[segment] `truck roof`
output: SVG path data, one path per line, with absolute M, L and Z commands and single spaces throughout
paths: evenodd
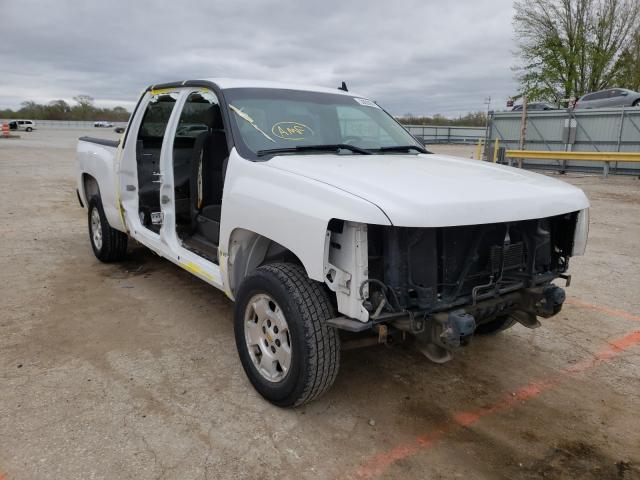
M 361 96 L 351 92 L 346 92 L 338 88 L 338 84 L 335 88 L 324 87 L 300 83 L 293 83 L 248 79 L 239 79 L 219 77 L 208 78 L 178 81 L 154 85 L 149 86 L 148 90 L 174 87 L 181 86 L 193 86 L 204 85 L 208 83 L 217 85 L 221 90 L 236 88 L 267 88 L 296 90 L 338 94 L 342 94 L 352 96 Z

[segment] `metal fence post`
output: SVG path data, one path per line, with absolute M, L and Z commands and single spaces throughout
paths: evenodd
M 621 111 L 620 122 L 620 123 L 618 135 L 617 146 L 617 150 L 619 153 L 621 146 L 621 142 L 622 138 L 623 130 L 625 115 L 625 108 L 623 104 Z M 614 170 L 617 174 L 618 166 L 618 162 L 615 162 L 614 166 Z
M 489 156 L 490 140 L 492 135 L 494 116 L 494 112 L 489 110 L 487 120 L 487 125 L 485 131 L 484 152 L 484 156 L 488 161 Z
M 618 153 L 620 150 L 622 137 L 623 129 L 625 114 L 625 108 L 626 107 L 622 106 L 620 118 L 619 131 L 618 130 L 617 148 Z

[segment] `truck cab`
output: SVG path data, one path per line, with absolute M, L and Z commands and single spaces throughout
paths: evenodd
M 517 323 L 533 328 L 540 325 L 537 317 L 550 317 L 560 312 L 565 292 L 552 281 L 568 278 L 569 257 L 584 253 L 588 227 L 588 201 L 580 189 L 547 177 L 505 166 L 432 154 L 374 101 L 346 90 L 245 80 L 208 79 L 149 86 L 140 98 L 122 137 L 117 141 L 83 137 L 78 144 L 78 198 L 88 209 L 89 234 L 94 254 L 102 261 L 117 261 L 125 256 L 129 236 L 220 290 L 236 303 L 234 328 L 240 360 L 252 384 L 267 400 L 284 407 L 306 403 L 327 390 L 337 376 L 342 342 L 367 340 L 388 343 L 414 336 L 422 353 L 435 362 L 446 362 L 476 334 L 497 332 Z

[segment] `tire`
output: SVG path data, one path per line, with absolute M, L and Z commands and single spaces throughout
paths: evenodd
M 640 99 L 636 100 L 635 102 L 633 102 L 632 106 L 635 107 L 639 107 L 640 105 Z
M 27 127 L 26 130 L 26 132 L 31 132 L 32 130 L 32 128 L 31 127 Z
M 236 343 L 241 362 L 247 376 L 254 387 L 265 399 L 280 407 L 298 406 L 315 399 L 331 387 L 338 373 L 340 357 L 340 342 L 338 332 L 325 322 L 334 315 L 334 310 L 328 295 L 320 283 L 310 280 L 301 266 L 287 263 L 274 263 L 261 266 L 249 275 L 240 286 L 236 300 L 234 326 Z
M 106 218 L 102 205 L 100 197 L 95 195 L 89 200 L 88 211 L 88 222 L 89 236 L 92 248 L 95 255 L 99 260 L 106 263 L 115 262 L 121 260 L 125 257 L 127 249 L 128 235 L 110 227 Z
M 496 334 L 509 328 L 515 325 L 516 321 L 512 319 L 508 316 L 500 316 L 489 322 L 481 324 L 476 327 L 475 333 L 481 335 L 487 335 Z

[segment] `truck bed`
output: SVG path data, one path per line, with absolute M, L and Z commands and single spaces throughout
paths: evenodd
M 118 140 L 112 140 L 101 138 L 87 136 L 79 137 L 79 141 L 82 141 L 112 147 L 117 148 L 119 145 L 120 141 Z

